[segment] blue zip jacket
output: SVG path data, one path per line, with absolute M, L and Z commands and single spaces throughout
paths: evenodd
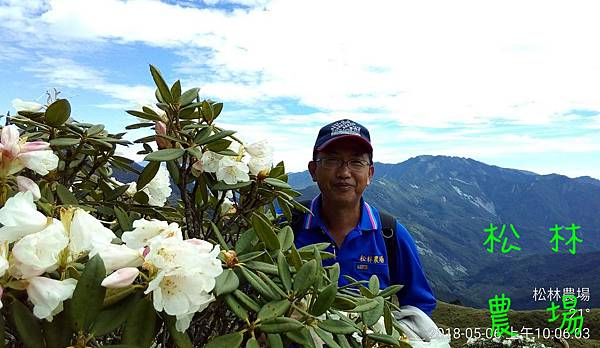
M 405 227 L 396 221 L 396 240 L 400 252 L 397 258 L 399 274 L 389 274 L 387 253 L 378 211 L 367 203 L 361 197 L 361 217 L 358 224 L 345 238 L 341 246 L 338 248 L 319 215 L 321 202 L 321 194 L 312 200 L 310 208 L 312 214 L 305 214 L 301 230 L 295 232 L 295 246 L 299 248 L 310 244 L 326 242 L 332 244 L 325 250 L 336 255 L 334 259 L 323 259 L 323 265 L 328 266 L 338 262 L 340 266 L 341 275 L 348 275 L 357 280 L 368 280 L 374 273 L 378 276 L 380 283 L 380 288 L 383 289 L 391 284 L 401 284 L 405 286 L 397 293 L 400 305 L 413 305 L 430 316 L 436 305 L 436 300 L 423 272 L 416 247 L 414 241 Z M 347 285 L 348 281 L 340 275 L 339 286 Z

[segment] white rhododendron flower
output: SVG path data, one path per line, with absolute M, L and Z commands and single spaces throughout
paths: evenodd
M 138 268 L 132 267 L 126 267 L 117 270 L 111 274 L 102 281 L 101 285 L 107 288 L 121 288 L 129 286 L 134 282 L 137 277 L 139 273 Z
M 54 316 L 60 313 L 63 309 L 63 301 L 71 298 L 77 283 L 76 279 L 70 278 L 60 281 L 45 277 L 35 277 L 28 279 L 29 283 L 27 287 L 28 299 L 34 304 L 33 314 L 38 318 L 47 320 L 51 322 Z
M 1 277 L 5 274 L 9 267 L 8 256 L 8 242 L 5 241 L 0 244 L 0 277 Z
M 127 267 L 137 267 L 143 265 L 143 258 L 141 250 L 132 249 L 123 244 L 120 245 L 116 244 L 102 244 L 94 247 L 94 248 L 90 253 L 90 258 L 98 254 L 99 254 L 104 263 L 107 275 L 115 270 Z
M 209 172 L 214 173 L 219 169 L 219 165 L 221 160 L 224 156 L 211 151 L 207 151 L 202 154 L 202 158 L 200 160 L 200 164 L 196 168 L 205 172 Z
M 18 111 L 35 112 L 39 112 L 43 110 L 44 106 L 36 102 L 29 101 L 25 101 L 19 98 L 16 98 L 12 100 L 12 105 L 14 109 L 18 112 Z
M 129 185 L 128 190 L 127 188 L 126 193 L 129 197 L 133 197 L 137 191 L 137 186 L 136 182 L 131 182 L 127 185 Z
M 170 186 L 170 179 L 169 174 L 167 169 L 163 167 L 159 167 L 159 169 L 155 176 L 142 190 L 142 192 L 145 192 L 149 198 L 148 203 L 150 205 L 157 206 L 161 207 L 164 206 L 168 198 L 171 194 L 172 190 Z M 129 183 L 130 186 L 126 192 L 129 196 L 133 196 L 137 191 L 137 184 L 134 182 Z
M 159 312 L 164 310 L 167 314 L 177 316 L 176 329 L 181 332 L 185 332 L 189 326 L 192 317 L 195 312 L 199 312 L 203 310 L 215 299 L 213 295 L 201 290 L 206 288 L 206 281 L 207 279 L 194 272 L 188 272 L 182 269 L 170 271 L 171 272 L 160 271 L 154 279 L 149 284 L 148 288 L 145 293 L 152 292 L 154 308 Z
M 185 331 L 189 326 L 193 313 L 204 310 L 215 298 L 210 292 L 214 289 L 216 277 L 223 273 L 221 261 L 217 258 L 220 252 L 219 246 L 214 246 L 210 243 L 202 240 L 196 239 L 181 240 L 177 238 L 159 238 L 151 240 L 148 253 L 145 260 L 144 267 L 148 269 L 156 269 L 157 273 L 150 283 L 145 293 L 153 292 L 153 305 L 158 312 L 163 310 L 168 314 L 176 316 L 177 320 L 176 327 L 178 331 Z
M 248 163 L 248 166 L 251 174 L 256 175 L 257 175 L 261 172 L 263 172 L 268 173 L 270 170 L 272 166 L 272 158 L 260 157 L 251 157 Z
M 4 206 L 0 210 L 0 223 L 4 226 L 0 228 L 0 241 L 4 240 L 9 242 L 13 242 L 29 234 L 41 231 L 48 225 L 48 218 L 38 211 L 33 199 L 33 195 L 31 191 L 25 192 L 20 192 L 8 199 Z
M 41 197 L 41 193 L 38 185 L 32 180 L 26 177 L 22 176 L 17 176 L 16 179 L 17 185 L 20 192 L 24 192 L 29 191 L 32 193 L 33 199 L 35 201 L 39 200 Z
M 135 249 L 143 248 L 149 244 L 149 241 L 156 237 L 160 237 L 164 238 L 175 237 L 181 240 L 183 240 L 181 229 L 177 223 L 168 224 L 166 221 L 140 219 L 133 222 L 134 230 L 125 232 L 122 234 L 121 239 L 128 247 Z
M 52 170 L 56 169 L 58 165 L 59 160 L 57 156 L 50 150 L 43 151 L 33 151 L 21 154 L 19 157 L 24 166 L 28 168 L 41 175 L 46 175 Z
M 86 253 L 90 251 L 95 247 L 106 244 L 110 244 L 113 239 L 117 238 L 115 234 L 94 217 L 82 209 L 77 208 L 74 212 L 70 225 L 70 231 L 69 235 L 70 239 L 69 248 L 74 257 L 82 253 Z
M 13 257 L 15 262 L 11 272 L 16 278 L 28 278 L 41 275 L 46 272 L 50 272 L 57 269 L 62 251 L 68 246 L 69 240 L 66 236 L 63 224 L 58 220 L 54 219 L 52 223 L 42 231 L 27 235 L 15 243 L 12 252 Z
M 49 143 L 41 141 L 26 142 L 25 138 L 20 138 L 19 131 L 15 125 L 8 125 L 3 127 L 0 136 L 0 176 L 6 176 L 15 174 L 26 167 L 41 175 L 46 175 L 50 170 L 54 170 L 58 165 L 58 158 L 49 147 Z
M 256 142 L 246 146 L 245 147 L 246 152 L 249 154 L 253 157 L 264 158 L 271 158 L 273 153 L 273 151 L 272 146 L 268 144 L 269 143 L 265 140 L 257 142 Z
M 245 182 L 250 180 L 248 173 L 249 169 L 247 165 L 242 162 L 236 161 L 229 157 L 223 157 L 219 162 L 219 167 L 216 173 L 217 180 L 223 181 L 227 184 L 235 184 L 239 182 Z

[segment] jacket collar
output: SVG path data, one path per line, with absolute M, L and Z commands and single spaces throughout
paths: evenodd
M 361 231 L 378 230 L 379 224 L 375 216 L 374 209 L 361 197 L 360 203 L 361 207 L 361 215 L 358 227 Z M 310 205 L 311 214 L 305 214 L 303 227 L 307 230 L 321 227 L 322 223 L 320 216 L 320 209 L 322 200 L 321 193 L 319 195 L 313 198 Z

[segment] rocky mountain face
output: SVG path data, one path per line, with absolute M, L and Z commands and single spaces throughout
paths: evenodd
M 379 209 L 394 215 L 411 231 L 421 255 L 421 259 L 437 296 L 444 301 L 459 301 L 464 304 L 482 307 L 487 306 L 487 299 L 503 292 L 513 300 L 513 307 L 521 309 L 546 308 L 549 302 L 533 301 L 533 291 L 537 288 L 590 288 L 590 298 L 581 306 L 600 307 L 600 181 L 589 177 L 570 178 L 560 175 L 539 175 L 531 172 L 488 165 L 471 159 L 445 156 L 419 156 L 397 164 L 376 163 L 374 180 L 364 193 L 365 199 Z M 502 243 L 496 243 L 492 254 L 488 252 L 484 244 L 489 234 L 483 230 L 491 225 L 499 227 L 495 234 L 499 236 L 503 223 L 506 227 L 504 235 L 507 239 L 506 247 L 512 244 L 522 249 L 501 253 Z M 307 172 L 289 174 L 289 183 L 303 194 L 303 199 L 311 198 L 319 192 Z M 575 235 L 584 241 L 576 244 L 576 256 L 568 251 L 574 244 L 566 244 L 573 233 L 564 229 L 559 232 L 564 239 L 558 243 L 558 253 L 553 252 L 552 233 L 549 229 L 555 225 L 568 227 L 573 224 L 580 226 Z M 512 223 L 519 238 L 510 229 Z

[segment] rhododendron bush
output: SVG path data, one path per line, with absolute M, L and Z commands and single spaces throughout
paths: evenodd
M 400 332 L 390 313 L 396 306 L 388 300 L 401 286 L 380 290 L 377 278 L 338 288 L 339 265 L 323 267 L 322 260 L 333 256 L 323 251 L 327 245 L 318 244 L 296 249 L 291 224 L 294 209 L 307 210 L 294 200 L 299 194 L 288 185 L 283 163 L 272 165 L 272 148 L 266 141 L 244 145 L 231 130 L 221 129 L 216 121 L 224 106 L 211 100 L 200 100 L 198 87 L 182 92 L 179 80 L 169 88 L 156 68 L 149 67 L 156 86 L 156 105 L 126 111 L 141 121 L 125 128 L 149 130 L 146 136 L 137 140 L 147 163 L 143 168 L 118 154 L 121 147 L 131 145 L 124 133 L 110 134 L 102 125 L 77 122 L 72 118 L 69 101 L 52 97 L 47 106 L 15 99 L 18 115 L 4 117 L 0 137 L 0 287 L 2 312 L 0 345 L 34 347 L 85 347 L 100 346 L 161 347 L 174 346 L 245 347 L 323 346 L 336 347 L 401 345 Z M 123 183 L 112 176 L 117 172 L 134 174 L 136 181 Z

